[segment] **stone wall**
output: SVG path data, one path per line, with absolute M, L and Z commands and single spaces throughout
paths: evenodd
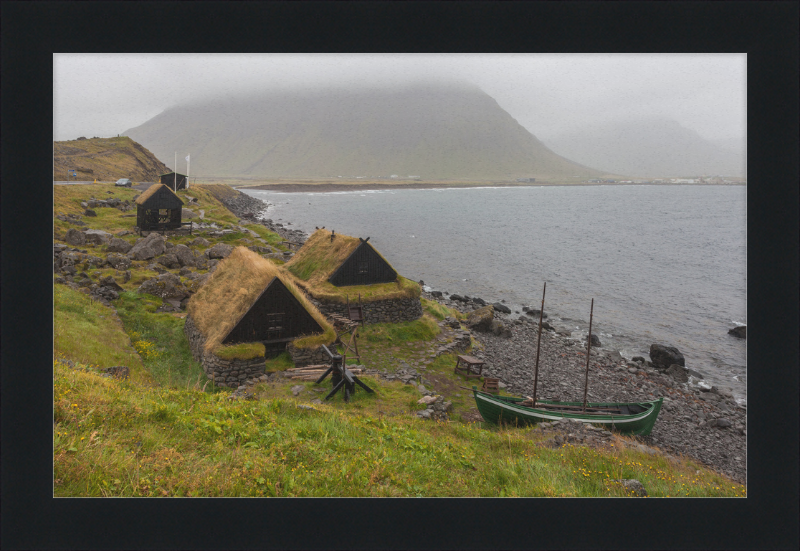
M 292 343 L 288 343 L 287 349 L 296 367 L 302 367 L 310 365 L 330 364 L 330 358 L 320 346 L 306 349 L 296 348 Z M 333 343 L 326 345 L 332 353 L 336 353 Z
M 412 321 L 420 318 L 423 314 L 420 298 L 404 298 L 402 299 L 391 299 L 362 303 L 365 320 L 365 324 Z M 330 303 L 322 303 L 316 300 L 312 299 L 313 304 L 326 316 L 337 314 L 344 317 L 348 317 L 346 304 Z
M 220 358 L 212 353 L 204 352 L 205 338 L 194 323 L 191 317 L 187 315 L 185 322 L 184 331 L 189 342 L 193 358 L 201 364 L 208 378 L 214 381 L 217 386 L 236 388 L 250 380 L 256 379 L 265 373 L 265 356 L 248 360 L 233 359 L 229 360 Z

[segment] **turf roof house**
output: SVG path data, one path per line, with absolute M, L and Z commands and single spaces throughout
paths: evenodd
M 266 358 L 275 356 L 288 348 L 293 356 L 307 360 L 294 362 L 299 365 L 327 361 L 320 348 L 321 344 L 332 345 L 336 333 L 325 318 L 308 300 L 292 281 L 292 276 L 268 260 L 243 247 L 236 247 L 226 259 L 220 261 L 208 282 L 201 287 L 188 303 L 184 329 L 194 358 L 201 363 L 207 376 L 220 386 L 237 387 L 264 374 Z
M 303 246 L 284 267 L 298 279 L 297 284 L 311 296 L 321 311 L 326 315 L 337 314 L 347 317 L 346 302 L 357 302 L 360 294 L 362 302 L 365 323 L 412 321 L 422 316 L 419 285 L 397 274 L 387 260 L 364 239 L 334 233 L 320 228 L 311 235 Z
M 159 231 L 180 229 L 182 225 L 181 217 L 184 203 L 171 189 L 162 184 L 153 184 L 135 200 L 137 207 L 137 225 L 140 231 Z

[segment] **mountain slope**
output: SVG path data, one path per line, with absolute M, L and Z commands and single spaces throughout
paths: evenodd
M 54 143 L 54 180 L 62 181 L 69 179 L 68 170 L 76 170 L 79 180 L 115 181 L 121 178 L 129 178 L 136 182 L 156 182 L 160 175 L 172 170 L 141 145 L 128 137 L 116 137 L 114 138 L 103 138 L 81 139 Z
M 587 126 L 578 131 L 556 137 L 546 142 L 555 151 L 579 162 L 613 173 L 645 177 L 670 177 L 704 175 L 745 176 L 745 155 L 727 149 L 704 139 L 695 132 L 671 120 L 656 119 L 648 120 L 610 123 Z
M 585 177 L 600 174 L 555 154 L 519 124 L 488 95 L 474 87 L 446 85 L 416 85 L 396 90 L 369 90 L 357 92 L 340 90 L 294 92 L 270 91 L 255 97 L 228 99 L 172 108 L 126 133 L 161 156 L 170 156 L 175 150 L 192 154 L 192 173 L 207 176 L 257 176 L 294 177 L 418 175 L 425 178 L 507 179 L 517 177 Z

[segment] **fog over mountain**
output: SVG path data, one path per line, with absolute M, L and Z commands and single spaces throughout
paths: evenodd
M 303 177 L 412 175 L 433 179 L 511 179 L 519 177 L 552 178 L 582 178 L 598 176 L 600 172 L 571 161 L 553 152 L 498 105 L 495 100 L 476 86 L 465 84 L 419 82 L 392 88 L 350 90 L 343 89 L 266 90 L 262 93 L 189 103 L 168 109 L 141 125 L 124 132 L 169 164 L 175 151 L 192 153 L 191 173 L 204 176 L 283 177 Z
M 693 130 L 684 127 L 672 119 L 651 118 L 632 121 L 615 121 L 593 124 L 546 140 L 546 144 L 554 151 L 577 162 L 608 172 L 639 177 L 672 177 L 705 175 L 746 176 L 745 139 L 734 139 L 706 140 Z

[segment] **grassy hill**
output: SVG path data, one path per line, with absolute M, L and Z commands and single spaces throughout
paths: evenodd
M 415 416 L 421 396 L 418 387 L 371 376 L 361 377 L 376 393 L 357 392 L 349 405 L 338 395 L 328 403 L 314 404 L 330 390 L 330 378 L 321 385 L 278 377 L 253 387 L 252 399 L 231 399 L 230 389 L 215 388 L 192 357 L 183 329 L 184 312 L 159 312 L 163 300 L 137 291 L 142 282 L 157 275 L 146 261 L 133 261 L 128 282 L 110 267 L 93 268 L 89 262 L 75 265 L 94 282 L 111 275 L 123 289 L 110 308 L 92 300 L 86 287 L 78 289 L 59 283 L 54 285 L 54 496 L 282 496 L 626 496 L 630 494 L 613 479 L 638 479 L 651 496 L 746 496 L 746 488 L 691 461 L 642 449 L 634 439 L 613 435 L 608 446 L 594 447 L 555 442 L 549 433 L 539 428 L 502 428 L 475 422 L 471 393 L 458 387 L 466 384 L 453 373 L 454 354 L 443 354 L 431 362 L 423 375 L 428 388 L 452 401 L 451 422 L 424 421 Z M 463 317 L 460 313 L 423 299 L 424 317 L 414 322 L 370 325 L 360 331 L 359 347 L 365 368 L 394 372 L 402 362 L 417 362 L 441 345 L 444 329 L 436 323 L 447 316 Z M 105 184 L 54 187 L 55 213 L 80 214 L 82 200 L 110 195 L 129 200 L 136 191 Z M 206 221 L 227 229 L 240 222 L 216 197 L 229 188 L 198 185 L 177 193 L 199 199 L 190 207 L 204 210 Z M 217 237 L 202 233 L 169 239 L 171 243 L 189 245 L 199 234 L 213 244 L 249 245 L 255 238 L 283 251 L 282 238 L 255 224 L 245 226 L 260 237 L 238 231 Z M 85 217 L 86 227 L 116 233 L 131 229 L 135 219 L 114 208 L 97 208 L 97 217 Z M 131 369 L 127 381 L 102 376 L 101 369 L 122 364 Z M 293 366 L 287 353 L 264 364 L 273 373 Z M 54 243 L 62 243 L 69 222 L 54 217 Z M 104 245 L 81 245 L 91 256 L 105 257 Z M 139 236 L 121 235 L 132 244 Z M 187 287 L 193 281 L 180 275 Z
M 102 182 L 112 182 L 122 178 L 128 178 L 136 182 L 157 182 L 160 175 L 172 171 L 148 150 L 130 138 L 124 136 L 113 138 L 96 138 L 54 142 L 54 181 L 64 181 L 69 179 L 68 170 L 77 170 L 78 180 L 96 180 Z
M 126 133 L 165 159 L 175 150 L 192 152 L 192 171 L 201 176 L 282 177 L 306 178 L 348 176 L 381 177 L 414 175 L 426 179 L 514 179 L 518 177 L 555 178 L 587 178 L 601 174 L 555 154 L 500 107 L 494 99 L 475 87 L 421 84 L 395 89 L 269 91 L 254 97 L 232 98 L 172 108 Z

